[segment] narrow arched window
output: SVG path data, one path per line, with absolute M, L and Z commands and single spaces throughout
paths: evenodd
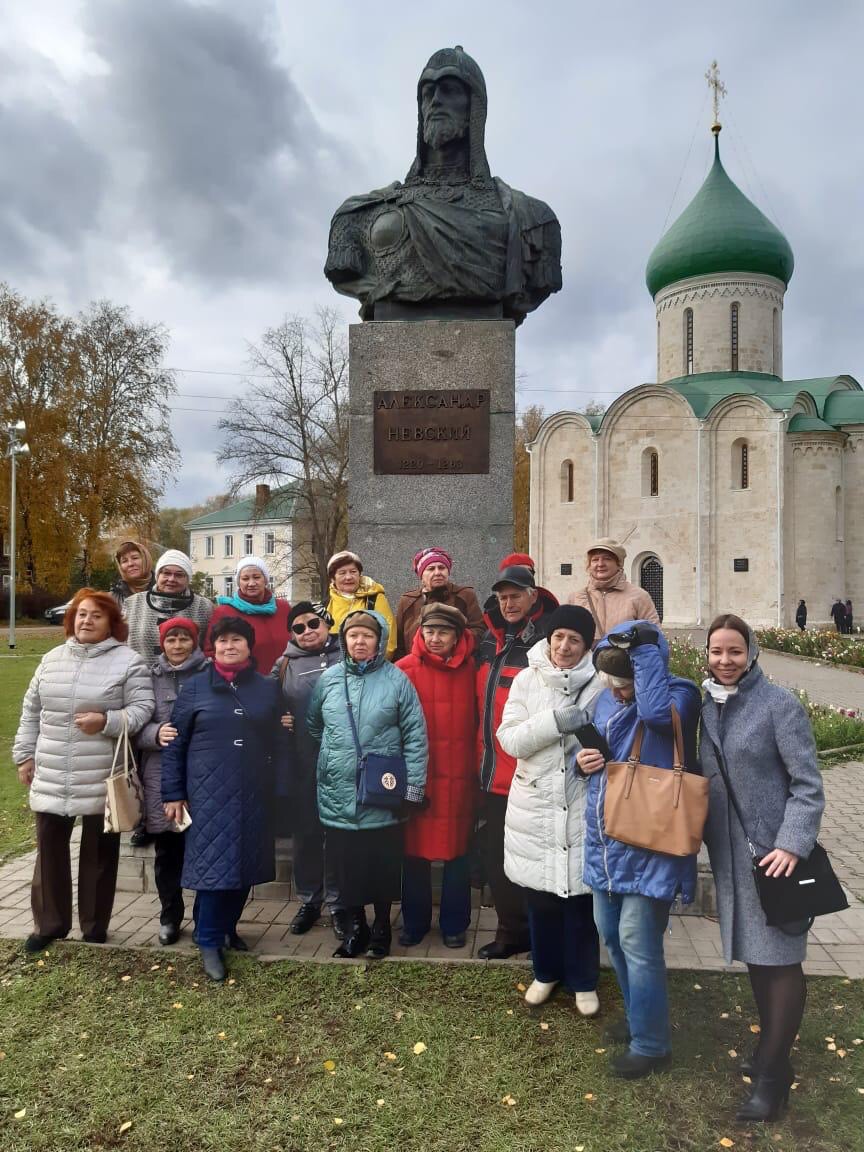
M 570 503 L 574 502 L 575 497 L 574 484 L 574 468 L 572 460 L 565 460 L 561 466 L 561 502 Z
M 646 448 L 642 454 L 641 492 L 643 497 L 655 497 L 659 495 L 659 459 L 658 452 L 652 448 Z
M 845 536 L 845 513 L 842 488 L 838 485 L 835 490 L 835 541 L 842 542 Z
M 742 490 L 749 489 L 750 483 L 749 443 L 744 439 L 736 439 L 732 446 L 731 473 L 732 488 Z
M 772 324 L 772 371 L 774 375 L 781 375 L 780 327 L 779 322 L 779 310 L 775 307 L 773 311 Z
M 737 372 L 739 368 L 739 304 L 736 302 L 731 305 L 730 312 L 730 336 L 731 358 L 731 371 Z
M 693 310 L 690 308 L 686 308 L 684 314 L 684 357 L 685 375 L 691 375 L 694 371 L 694 325 Z

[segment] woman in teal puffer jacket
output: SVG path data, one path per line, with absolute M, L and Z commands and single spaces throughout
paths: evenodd
M 403 823 L 413 806 L 423 802 L 428 756 L 426 728 L 420 701 L 410 680 L 386 659 L 389 623 L 376 611 L 357 611 L 347 615 L 339 631 L 344 659 L 321 674 L 308 707 L 306 721 L 308 734 L 321 743 L 317 769 L 317 788 L 320 819 L 325 828 L 325 850 L 342 900 L 351 913 L 349 932 L 335 956 L 353 958 L 365 951 L 373 959 L 389 955 L 391 937 L 391 903 L 399 899 L 403 850 Z M 357 748 L 346 700 L 347 691 L 362 753 L 405 757 L 407 784 L 404 811 L 359 805 L 357 797 Z M 372 902 L 376 915 L 370 932 L 363 906 Z

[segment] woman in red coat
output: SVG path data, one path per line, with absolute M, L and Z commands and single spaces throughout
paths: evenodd
M 476 791 L 475 759 L 477 720 L 474 687 L 473 636 L 462 613 L 450 605 L 432 602 L 423 607 L 420 627 L 414 638 L 411 653 L 396 664 L 414 684 L 422 706 L 428 731 L 429 761 L 426 786 L 427 808 L 412 817 L 406 827 L 402 893 L 403 930 L 399 942 L 407 947 L 419 943 L 430 929 L 432 918 L 431 861 L 444 861 L 439 921 L 445 947 L 464 948 L 471 910 L 468 844 L 474 818 Z
M 204 654 L 212 659 L 214 652 L 212 630 L 221 618 L 239 616 L 251 625 L 254 633 L 254 658 L 257 671 L 266 676 L 283 653 L 290 635 L 288 621 L 291 606 L 287 600 L 277 599 L 270 589 L 270 573 L 264 560 L 253 555 L 248 555 L 240 559 L 235 570 L 235 592 L 230 596 L 217 596 L 215 608 L 210 619 L 203 647 Z

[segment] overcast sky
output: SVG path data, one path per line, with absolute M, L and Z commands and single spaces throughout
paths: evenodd
M 357 306 L 334 293 L 322 274 L 330 215 L 345 197 L 404 177 L 415 151 L 417 76 L 434 49 L 461 43 L 485 71 L 489 102 L 486 142 L 492 173 L 552 205 L 562 223 L 565 288 L 526 320 L 517 335 L 518 405 L 541 403 L 550 412 L 612 397 L 655 376 L 654 313 L 644 282 L 645 263 L 656 241 L 697 190 L 711 163 L 710 104 L 703 74 L 715 55 L 730 93 L 721 108 L 723 162 L 734 181 L 785 231 L 797 261 L 784 316 L 784 367 L 788 378 L 847 372 L 864 381 L 862 323 L 864 156 L 860 118 L 864 6 L 854 0 L 730 0 L 713 6 L 668 0 L 586 3 L 576 0 L 440 0 L 422 5 L 328 0 L 313 5 L 277 0 L 5 0 L 0 66 L 0 276 L 26 295 L 51 297 L 60 309 L 75 310 L 102 296 L 129 306 L 139 318 L 166 323 L 171 333 L 170 366 L 178 370 L 173 428 L 184 458 L 181 471 L 165 492 L 166 505 L 189 505 L 227 488 L 214 459 L 217 417 L 242 387 L 247 345 L 287 313 L 310 313 L 319 302 L 335 306 L 350 324 Z

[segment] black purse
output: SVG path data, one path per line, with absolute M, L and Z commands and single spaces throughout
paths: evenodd
M 745 836 L 752 859 L 752 873 L 757 892 L 768 926 L 777 928 L 790 936 L 804 935 L 809 931 L 816 917 L 848 909 L 849 903 L 832 867 L 826 850 L 817 841 L 809 857 L 799 859 L 792 875 L 768 877 L 760 866 L 758 853 L 750 837 L 736 796 L 730 781 L 722 752 L 710 734 L 706 733 L 714 749 L 727 792 Z
M 407 766 L 403 756 L 392 756 L 363 752 L 359 740 L 349 693 L 346 672 L 343 680 L 349 720 L 357 754 L 357 773 L 356 780 L 357 802 L 360 806 L 396 810 L 400 809 L 405 800 L 407 789 Z

